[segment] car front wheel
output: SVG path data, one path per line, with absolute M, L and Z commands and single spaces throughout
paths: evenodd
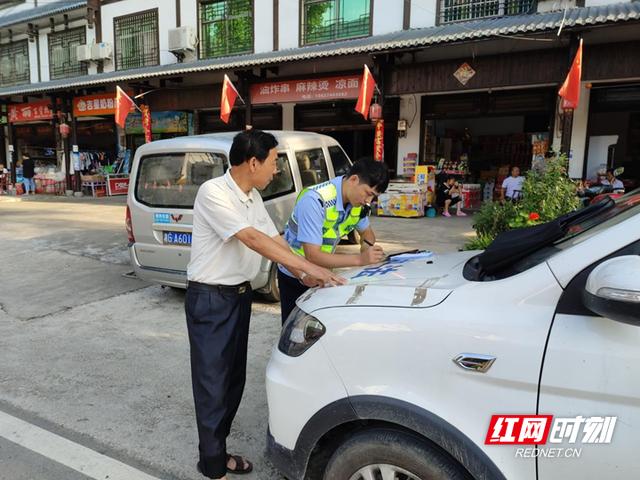
M 446 454 L 416 435 L 391 429 L 381 428 L 357 433 L 340 445 L 330 458 L 324 474 L 323 480 L 459 480 L 472 478 L 464 469 Z

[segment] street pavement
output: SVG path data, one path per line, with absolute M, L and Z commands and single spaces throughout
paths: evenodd
M 196 479 L 197 439 L 190 382 L 188 346 L 181 291 L 149 284 L 124 276 L 129 271 L 124 224 L 124 198 L 82 199 L 35 196 L 27 199 L 0 196 L 0 480 L 79 480 L 90 478 L 115 480 Z M 242 478 L 271 480 L 281 478 L 263 456 L 268 417 L 263 376 L 266 364 L 279 335 L 279 305 L 262 302 L 259 298 L 254 302 L 249 349 L 249 362 L 245 394 L 228 442 L 229 451 L 248 456 L 255 464 L 255 472 Z M 470 218 L 401 219 L 373 217 L 372 222 L 381 245 L 390 253 L 413 248 L 425 248 L 440 252 L 455 251 L 472 235 Z M 353 251 L 358 247 L 340 246 L 343 251 Z

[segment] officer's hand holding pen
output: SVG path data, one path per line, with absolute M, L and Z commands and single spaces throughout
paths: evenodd
M 364 237 L 362 237 L 363 242 L 365 242 L 370 247 L 363 251 L 360 255 L 361 259 L 361 263 L 363 266 L 382 262 L 385 256 L 383 249 L 379 246 L 375 245 Z

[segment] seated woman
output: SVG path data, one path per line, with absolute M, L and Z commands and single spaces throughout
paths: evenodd
M 438 185 L 437 192 L 437 197 L 436 201 L 437 205 L 443 208 L 443 215 L 446 217 L 450 217 L 449 207 L 456 205 L 456 216 L 467 216 L 462 210 L 462 187 L 453 176 L 449 176 L 446 180 Z

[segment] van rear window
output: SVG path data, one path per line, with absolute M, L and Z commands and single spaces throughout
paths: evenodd
M 156 155 L 149 155 L 141 158 L 136 183 L 135 196 L 137 200 L 143 204 L 154 207 L 192 208 L 199 186 L 207 180 L 223 175 L 226 169 L 226 158 L 223 154 L 208 152 L 187 152 Z

